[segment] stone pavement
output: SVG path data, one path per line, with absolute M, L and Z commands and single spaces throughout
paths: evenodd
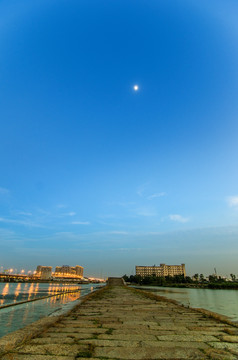
M 37 337 L 29 341 L 1 357 L 2 360 L 51 360 L 104 359 L 168 359 L 172 360 L 193 359 L 212 359 L 227 360 L 238 359 L 238 328 L 234 326 L 217 321 L 191 309 L 186 308 L 170 302 L 161 300 L 155 296 L 147 295 L 139 290 L 131 289 L 124 286 L 109 286 L 95 293 L 68 315 Z

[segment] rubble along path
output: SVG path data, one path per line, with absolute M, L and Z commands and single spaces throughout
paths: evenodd
M 39 336 L 12 350 L 0 358 L 6 360 L 50 360 L 105 359 L 168 359 L 172 360 L 193 359 L 210 359 L 229 360 L 238 359 L 238 328 L 220 321 L 216 320 L 196 311 L 159 298 L 150 294 L 123 286 L 118 279 L 112 279 L 108 286 L 96 292 L 70 313 L 45 331 Z

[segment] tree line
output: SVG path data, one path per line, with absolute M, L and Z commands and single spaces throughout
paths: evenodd
M 231 281 L 227 281 L 221 277 L 214 275 L 210 275 L 206 279 L 203 274 L 195 274 L 193 277 L 181 275 L 169 276 L 158 276 L 154 275 L 142 277 L 139 275 L 133 275 L 127 276 L 126 273 L 123 277 L 126 282 L 128 283 L 141 285 L 164 286 L 187 287 L 196 287 L 216 289 L 238 289 L 238 280 L 235 275 L 231 274 Z

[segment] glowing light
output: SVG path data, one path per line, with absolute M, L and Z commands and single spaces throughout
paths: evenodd
M 20 292 L 21 287 L 21 283 L 18 283 L 17 287 L 16 287 L 14 295 L 15 295 L 15 298 L 17 298 Z
M 139 90 L 139 86 L 138 85 L 134 85 L 133 87 L 134 91 L 138 91 Z
M 8 294 L 9 290 L 9 284 L 6 284 L 3 289 L 2 291 L 2 295 L 3 297 Z

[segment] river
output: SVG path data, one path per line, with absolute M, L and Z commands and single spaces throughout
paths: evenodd
M 51 295 L 55 295 L 44 299 L 5 308 L 0 308 L 0 337 L 1 337 L 11 332 L 19 329 L 31 323 L 40 319 L 45 316 L 51 316 L 61 314 L 67 311 L 72 307 L 79 303 L 81 297 L 93 291 L 93 290 L 102 284 L 87 284 L 83 285 L 51 283 L 0 283 L 0 306 L 19 303 L 23 301 L 35 299 Z M 66 293 L 69 291 L 74 291 L 76 292 Z M 65 292 L 64 294 L 60 294 L 60 292 Z
M 178 288 L 167 287 L 147 286 L 142 286 L 137 288 L 141 289 L 148 290 L 158 295 L 166 297 L 175 300 L 184 305 L 195 308 L 202 308 L 224 315 L 228 317 L 233 321 L 238 322 L 238 290 L 226 290 L 204 289 Z

